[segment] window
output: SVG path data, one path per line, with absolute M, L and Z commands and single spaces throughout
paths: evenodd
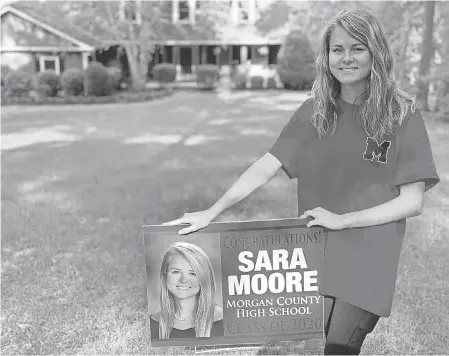
M 189 1 L 179 1 L 179 20 L 188 22 L 189 20 Z
M 141 0 L 127 1 L 122 0 L 120 3 L 119 12 L 119 16 L 121 21 L 132 21 L 139 25 L 141 25 L 142 19 L 142 7 Z
M 242 1 L 238 1 L 238 5 L 239 17 L 238 15 L 239 22 L 244 22 L 248 21 L 249 17 L 248 7 L 249 3 L 249 1 L 248 0 L 244 0 Z
M 53 70 L 58 74 L 60 74 L 60 60 L 58 56 L 40 56 L 39 61 L 39 68 L 40 72 L 42 72 L 46 70 Z
M 232 21 L 237 24 L 240 23 L 255 23 L 256 5 L 256 0 L 231 0 L 231 11 Z

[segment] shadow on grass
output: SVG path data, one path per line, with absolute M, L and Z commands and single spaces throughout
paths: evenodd
M 1 122 L 6 135 L 34 132 L 33 142 L 2 150 L 2 353 L 7 354 L 47 354 L 51 353 L 96 354 L 192 354 L 192 349 L 150 349 L 146 326 L 147 322 L 144 257 L 142 252 L 141 227 L 145 224 L 156 224 L 179 217 L 184 213 L 205 209 L 211 206 L 247 168 L 269 149 L 294 110 L 286 111 L 282 105 L 299 106 L 298 94 L 269 96 L 258 92 L 235 97 L 207 96 L 207 101 L 197 94 L 177 94 L 164 104 L 144 104 L 73 110 L 14 113 Z M 378 354 L 441 351 L 449 342 L 443 333 L 449 317 L 442 297 L 449 292 L 443 278 L 449 274 L 447 260 L 448 248 L 444 238 L 449 234 L 441 213 L 447 206 L 449 188 L 447 179 L 431 192 L 427 201 L 428 212 L 410 224 L 411 230 L 406 238 L 398 284 L 398 297 L 391 321 L 380 326 L 367 340 L 365 349 Z M 280 218 L 296 216 L 296 185 L 281 171 L 273 180 L 221 215 L 216 221 Z M 322 354 L 323 341 L 315 340 L 296 344 L 267 345 L 258 350 L 259 354 Z M 448 178 L 447 153 L 448 133 L 440 126 L 429 126 L 440 174 Z M 40 130 L 67 135 L 52 143 L 35 133 Z M 67 136 L 76 136 L 77 140 L 68 140 Z

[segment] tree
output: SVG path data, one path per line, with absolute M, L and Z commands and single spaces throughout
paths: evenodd
M 428 111 L 428 103 L 429 83 L 428 79 L 431 61 L 434 53 L 433 32 L 434 23 L 435 1 L 429 1 L 425 3 L 424 26 L 424 32 L 421 45 L 421 58 L 419 68 L 418 93 L 417 100 L 423 110 Z
M 63 1 L 64 6 L 59 2 L 59 8 L 54 10 L 60 12 L 65 10 L 65 18 L 75 26 L 103 41 L 105 49 L 112 45 L 120 45 L 126 54 L 129 65 L 130 74 L 133 88 L 138 89 L 142 88 L 146 82 L 148 67 L 155 49 L 154 43 L 161 40 L 172 39 L 199 38 L 212 39 L 220 35 L 222 26 L 225 26 L 229 11 L 224 1 L 212 1 L 196 2 L 200 5 L 197 11 L 196 25 L 172 23 L 172 1 L 156 0 L 151 1 L 135 0 L 120 1 Z M 51 6 L 58 7 L 50 1 Z
M 281 81 L 288 88 L 300 90 L 311 89 L 314 80 L 316 75 L 315 62 L 315 55 L 306 36 L 299 30 L 294 30 L 286 38 L 284 43 L 279 53 L 278 66 L 277 70 Z

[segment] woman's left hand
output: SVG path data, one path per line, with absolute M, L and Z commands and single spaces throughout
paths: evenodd
M 311 210 L 304 211 L 306 212 L 298 218 L 303 218 L 312 217 L 315 219 L 307 223 L 307 227 L 318 226 L 322 226 L 328 228 L 332 230 L 340 230 L 345 228 L 343 218 L 343 216 L 331 212 L 321 207 L 316 208 Z

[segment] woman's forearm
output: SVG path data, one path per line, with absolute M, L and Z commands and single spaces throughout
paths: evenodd
M 281 167 L 281 163 L 271 155 L 266 155 L 257 161 L 244 172 L 239 178 L 230 188 L 212 207 L 208 209 L 212 214 L 214 218 L 228 208 L 242 200 L 258 188 L 268 182 L 276 173 Z
M 364 227 L 383 224 L 404 219 L 410 217 L 416 216 L 421 214 L 422 206 L 413 196 L 402 196 L 400 195 L 392 200 L 377 206 L 363 210 L 342 214 L 344 228 L 351 228 Z

